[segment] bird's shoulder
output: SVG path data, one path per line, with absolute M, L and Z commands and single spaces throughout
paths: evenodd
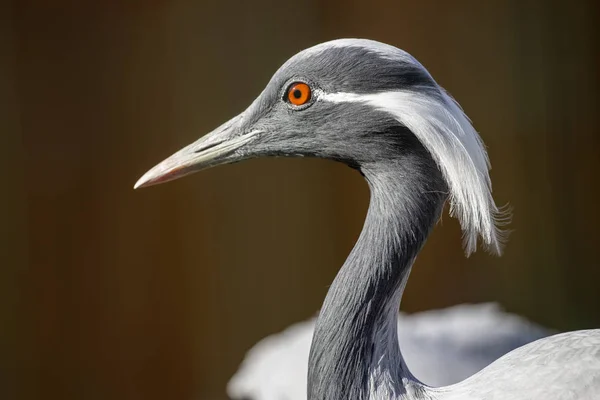
M 457 384 L 438 389 L 439 400 L 468 399 L 490 400 L 505 399 L 519 400 L 524 399 L 572 400 L 570 399 L 590 400 L 600 398 L 600 329 L 567 332 L 540 339 L 510 352 L 471 377 Z

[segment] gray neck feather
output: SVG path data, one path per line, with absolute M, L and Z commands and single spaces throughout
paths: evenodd
M 308 379 L 308 400 L 359 400 L 373 398 L 395 399 L 405 397 L 407 391 L 420 390 L 424 387 L 411 375 L 402 358 L 397 337 L 397 317 L 401 298 L 412 264 L 431 230 L 439 218 L 447 195 L 447 187 L 439 170 L 425 149 L 416 142 L 396 158 L 372 165 L 362 165 L 361 170 L 370 185 L 371 199 L 365 223 L 357 243 L 330 287 L 317 322 L 310 353 Z

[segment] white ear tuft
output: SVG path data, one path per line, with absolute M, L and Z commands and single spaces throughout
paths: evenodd
M 490 164 L 484 144 L 460 106 L 442 89 L 435 91 L 431 87 L 420 90 L 401 90 L 370 94 L 334 93 L 321 95 L 325 100 L 337 102 L 363 102 L 390 114 L 411 131 L 429 151 L 445 177 L 450 191 L 450 213 L 459 219 L 463 232 L 463 243 L 467 256 L 476 250 L 478 235 L 482 238 L 489 250 L 497 254 L 501 254 L 504 233 L 499 227 L 507 224 L 510 220 L 510 210 L 506 207 L 499 209 L 492 198 L 492 187 L 489 175 Z

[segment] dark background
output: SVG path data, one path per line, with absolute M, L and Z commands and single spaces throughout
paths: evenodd
M 509 310 L 560 330 L 600 326 L 598 169 L 599 163 L 599 90 L 598 1 L 349 1 L 345 0 L 204 2 L 156 1 L 127 2 L 23 1 L 0 4 L 0 157 L 2 225 L 0 283 L 0 399 L 225 399 L 224 386 L 247 350 L 256 340 L 316 312 L 334 275 L 358 236 L 366 210 L 369 192 L 359 175 L 347 167 L 320 160 L 266 159 L 222 167 L 156 188 L 133 192 L 132 185 L 150 167 L 244 109 L 259 92 L 282 62 L 303 48 L 337 37 L 366 37 L 390 43 L 413 53 L 465 108 L 489 148 L 496 201 L 514 206 L 513 234 L 501 259 L 479 252 L 467 260 L 462 254 L 458 223 L 446 215 L 419 258 L 407 289 L 403 310 L 417 311 L 460 303 L 496 300 Z

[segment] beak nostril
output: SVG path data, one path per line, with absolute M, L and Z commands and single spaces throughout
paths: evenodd
M 213 143 L 207 144 L 195 150 L 194 149 L 194 153 L 199 153 L 219 145 L 220 144 L 224 142 L 222 141 L 218 141 Z

